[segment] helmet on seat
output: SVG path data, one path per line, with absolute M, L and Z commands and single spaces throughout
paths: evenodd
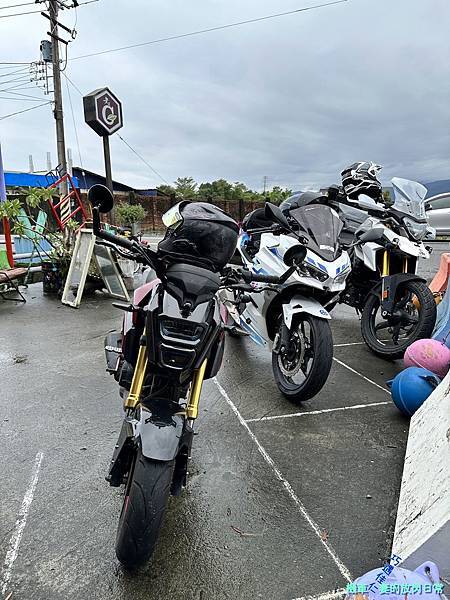
M 237 243 L 239 228 L 235 220 L 218 207 L 209 203 L 183 201 L 170 209 L 163 215 L 162 219 L 167 228 L 164 239 L 158 243 L 158 252 L 165 259 L 175 263 L 186 263 L 194 265 L 216 272 L 220 271 L 228 262 L 234 253 Z
M 342 183 L 344 191 L 348 198 L 356 200 L 359 194 L 364 194 L 374 199 L 379 199 L 382 195 L 382 186 L 377 177 L 377 173 L 382 167 L 372 162 L 357 162 L 344 169 L 341 173 Z

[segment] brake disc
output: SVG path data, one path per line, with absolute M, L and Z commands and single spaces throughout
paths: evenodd
M 295 376 L 301 369 L 307 348 L 305 339 L 302 333 L 297 330 L 291 337 L 290 344 L 294 343 L 293 338 L 295 337 L 296 348 L 293 360 L 290 360 L 286 355 L 286 351 L 278 353 L 278 361 L 281 372 L 286 376 L 289 377 Z

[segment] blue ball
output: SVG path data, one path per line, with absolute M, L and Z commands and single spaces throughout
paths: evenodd
M 407 416 L 412 416 L 431 394 L 441 381 L 439 377 L 431 371 L 427 369 L 418 367 L 409 367 L 399 373 L 395 378 L 387 383 L 390 385 L 392 398 L 396 406 L 401 412 Z

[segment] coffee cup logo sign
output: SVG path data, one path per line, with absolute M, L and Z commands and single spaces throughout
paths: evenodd
M 121 102 L 118 99 L 108 88 L 104 88 L 92 92 L 83 98 L 85 118 L 86 123 L 92 127 L 100 136 L 108 136 L 112 134 L 122 127 L 123 123 Z

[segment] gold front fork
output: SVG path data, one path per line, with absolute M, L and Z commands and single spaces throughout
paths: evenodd
M 188 404 L 186 410 L 186 415 L 188 419 L 196 419 L 198 415 L 198 409 L 200 396 L 206 368 L 207 363 L 207 359 L 205 359 L 199 369 L 195 371 L 189 394 Z
M 135 409 L 139 401 L 147 367 L 147 354 L 145 345 L 140 345 L 138 356 L 129 393 L 124 403 L 124 409 Z
M 388 275 L 389 275 L 390 267 L 390 255 L 388 250 L 385 250 L 383 256 L 382 275 L 384 277 Z

